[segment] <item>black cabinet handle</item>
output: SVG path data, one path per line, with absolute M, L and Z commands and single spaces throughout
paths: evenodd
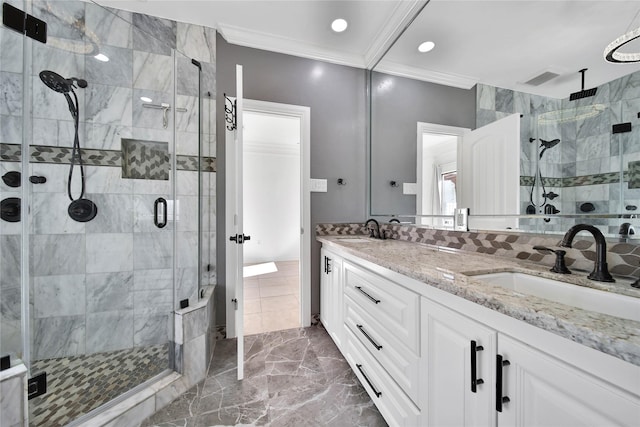
M 327 271 L 327 258 L 328 257 L 324 256 L 324 272 L 326 275 Z
M 370 342 L 377 350 L 381 350 L 383 347 L 375 342 L 368 334 L 365 330 L 364 331 L 363 325 L 357 324 L 356 326 L 361 332 Z
M 362 289 L 363 288 L 359 286 L 355 286 L 356 290 L 357 289 L 363 294 L 376 304 L 378 304 L 382 301 L 375 298 Z
M 377 397 L 379 398 L 382 394 L 382 392 L 377 391 L 377 390 L 373 385 L 366 375 L 362 369 L 362 365 L 360 364 L 356 364 L 356 366 L 365 379 L 368 384 L 376 396 Z
M 154 203 L 154 224 L 159 228 L 163 228 L 167 225 L 168 215 L 167 200 L 161 197 L 156 199 Z M 163 218 L 162 223 L 159 219 L 159 207 L 161 204 L 163 207 Z
M 477 389 L 477 385 L 484 383 L 483 379 L 477 377 L 477 352 L 484 350 L 483 346 L 478 346 L 475 340 L 472 340 L 471 343 L 470 360 L 471 366 L 471 391 L 476 394 Z
M 496 409 L 498 412 L 502 412 L 503 403 L 507 403 L 510 401 L 509 397 L 503 395 L 502 383 L 503 383 L 503 366 L 509 366 L 510 364 L 509 360 L 503 360 L 503 355 L 497 355 L 496 358 Z

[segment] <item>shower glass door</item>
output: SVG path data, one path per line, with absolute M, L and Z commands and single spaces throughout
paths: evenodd
M 24 91 L 23 76 L 23 39 L 22 35 L 2 25 L 0 29 L 0 84 L 2 88 L 0 95 L 0 177 L 0 201 L 1 207 L 0 230 L 0 357 L 9 356 L 12 365 L 16 364 L 18 359 L 24 359 L 22 336 L 22 298 L 21 293 L 22 256 L 23 250 L 21 212 L 23 193 L 23 167 L 21 162 L 23 110 L 22 100 Z M 9 1 L 8 3 L 20 9 L 24 8 L 23 1 Z
M 29 13 L 48 23 L 48 43 L 30 42 L 29 74 L 30 89 L 29 164 L 31 212 L 29 218 L 30 300 L 29 304 L 31 377 L 46 373 L 48 393 L 28 401 L 31 426 L 59 426 L 71 422 L 170 368 L 169 349 L 173 335 L 173 311 L 176 306 L 174 286 L 175 215 L 179 212 L 175 201 L 175 113 L 175 45 L 161 38 L 162 34 L 175 34 L 175 22 L 105 8 L 85 1 L 28 1 Z

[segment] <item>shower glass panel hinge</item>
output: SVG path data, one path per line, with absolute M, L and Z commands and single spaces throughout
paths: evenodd
M 3 5 L 3 25 L 31 38 L 46 44 L 47 38 L 47 24 L 43 21 L 5 2 Z
M 28 380 L 28 401 L 34 398 L 42 395 L 47 392 L 47 380 L 46 371 L 40 374 L 33 377 Z

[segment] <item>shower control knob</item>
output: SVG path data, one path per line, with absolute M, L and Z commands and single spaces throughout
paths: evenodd
M 42 184 L 46 183 L 47 180 L 46 177 L 42 176 L 30 176 L 29 179 L 30 182 L 34 184 Z

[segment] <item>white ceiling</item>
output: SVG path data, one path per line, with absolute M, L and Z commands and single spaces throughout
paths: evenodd
M 564 99 L 581 88 L 579 69 L 588 68 L 585 86 L 590 88 L 640 70 L 640 64 L 610 64 L 603 60 L 604 47 L 623 33 L 640 26 L 640 0 L 635 0 L 431 0 L 416 19 L 380 63 L 377 69 L 389 73 L 467 88 L 479 82 L 505 88 Z M 96 0 L 100 4 L 217 28 L 226 40 L 231 43 L 364 68 L 371 67 L 427 0 L 357 0 L 349 1 L 309 0 L 287 1 L 261 0 L 212 1 L 124 0 Z M 551 71 L 561 75 L 537 87 L 522 84 L 545 71 Z M 350 26 L 344 33 L 336 34 L 330 30 L 330 22 L 337 17 L 346 18 Z M 417 45 L 424 40 L 433 40 L 437 46 L 431 53 L 417 53 Z M 640 41 L 635 41 L 624 47 L 625 52 L 640 50 Z

